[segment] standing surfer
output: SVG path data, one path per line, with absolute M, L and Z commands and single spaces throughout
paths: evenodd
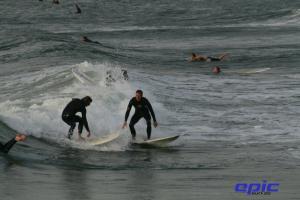
M 72 99 L 72 101 L 67 104 L 67 105 L 64 109 L 62 115 L 62 120 L 70 126 L 70 128 L 67 136 L 70 140 L 76 126 L 76 122 L 78 122 L 79 123 L 78 128 L 78 134 L 81 139 L 81 137 L 83 126 L 84 126 L 88 133 L 87 137 L 90 137 L 90 132 L 86 116 L 86 107 L 89 106 L 92 101 L 92 98 L 88 96 L 87 96 L 81 99 Z M 82 117 L 81 117 L 75 114 L 78 112 L 81 112 Z
M 131 109 L 133 105 L 135 109 L 135 112 L 130 121 L 129 126 L 133 140 L 136 136 L 136 132 L 134 126 L 141 118 L 145 119 L 147 123 L 147 138 L 150 139 L 151 135 L 151 117 L 152 115 L 153 120 L 153 124 L 155 128 L 158 126 L 155 115 L 151 105 L 149 101 L 144 97 L 143 98 L 143 94 L 142 90 L 137 90 L 136 93 L 135 97 L 132 98 L 129 103 L 127 109 L 125 116 L 125 120 L 123 125 L 122 128 L 125 128 L 127 125 L 127 121 Z M 150 115 L 151 112 L 151 116 Z

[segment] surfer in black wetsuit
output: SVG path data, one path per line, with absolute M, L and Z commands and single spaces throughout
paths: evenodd
M 81 10 L 79 6 L 77 5 L 79 4 L 75 4 L 77 12 L 76 10 L 76 14 L 80 14 L 81 12 Z
M 13 146 L 16 142 L 23 141 L 27 138 L 26 137 L 24 134 L 17 134 L 17 135 L 5 144 L 3 145 L 4 144 L 0 143 L 0 151 L 4 153 L 8 153 L 9 151 Z
M 192 58 L 191 56 L 190 62 L 201 61 L 211 62 L 214 61 L 220 61 L 224 60 L 227 55 L 228 57 L 228 53 L 221 54 L 220 56 L 216 57 L 209 56 L 197 55 L 194 53 L 192 53 Z
M 136 96 L 131 99 L 128 105 L 127 110 L 125 116 L 125 120 L 123 125 L 122 128 L 125 128 L 127 125 L 127 121 L 131 109 L 133 105 L 135 109 L 135 112 L 130 121 L 129 125 L 133 140 L 134 138 L 135 140 L 136 132 L 134 126 L 141 118 L 145 119 L 147 123 L 147 138 L 150 139 L 151 135 L 151 117 L 152 115 L 154 127 L 156 128 L 158 124 L 157 123 L 155 115 L 151 105 L 149 101 L 144 97 L 143 98 L 143 93 L 140 89 L 136 91 Z M 150 115 L 151 112 L 151 116 Z
M 123 78 L 124 80 L 128 80 L 129 78 L 127 70 L 123 69 L 122 70 Z
M 76 126 L 76 122 L 78 122 L 79 123 L 78 128 L 78 134 L 81 139 L 81 135 L 83 127 L 84 126 L 88 133 L 87 137 L 90 137 L 90 132 L 86 116 L 86 107 L 89 106 L 92 101 L 91 97 L 87 96 L 85 97 L 81 99 L 72 99 L 72 101 L 68 103 L 66 107 L 64 109 L 62 115 L 62 120 L 70 126 L 70 127 L 67 138 L 68 137 L 70 140 Z M 81 117 L 75 114 L 78 112 L 81 112 L 82 117 Z
M 87 36 L 82 36 L 81 39 L 82 42 L 90 43 L 101 44 L 97 41 L 94 41 L 90 40 Z

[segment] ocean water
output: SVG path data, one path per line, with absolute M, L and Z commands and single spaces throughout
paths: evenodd
M 0 198 L 9 200 L 54 199 L 79 200 L 114 199 L 143 200 L 162 199 L 166 200 L 197 199 L 213 200 L 254 199 L 299 199 L 300 137 L 299 133 L 300 97 L 300 2 L 288 0 L 232 0 L 224 1 L 210 0 L 114 1 L 94 0 L 60 1 L 59 5 L 52 4 L 52 0 L 0 1 L 0 142 L 6 142 L 19 131 L 29 136 L 27 141 L 16 144 L 9 154 L 0 156 Z M 181 134 L 179 139 L 165 148 L 143 148 L 130 146 L 130 131 L 121 129 L 127 104 L 137 89 L 142 89 L 154 108 L 159 125 L 152 133 L 153 138 Z M 91 106 L 87 108 L 87 116 L 93 137 L 101 137 L 113 132 L 120 132 L 120 137 L 111 143 L 96 147 L 64 139 L 69 126 L 63 123 L 60 116 L 65 105 L 73 98 L 80 98 L 89 94 L 93 99 Z M 237 183 L 261 183 L 263 181 L 280 183 L 279 190 L 268 195 L 251 195 L 235 192 L 234 188 Z M 188 62 L 192 52 L 203 55 L 216 56 L 229 52 L 228 58 L 221 62 Z M 146 138 L 145 124 L 142 119 L 136 126 L 138 137 Z M 86 36 L 100 44 L 80 42 L 81 36 Z M 219 75 L 212 74 L 211 69 L 218 64 L 222 71 Z M 107 86 L 107 73 L 111 74 L 115 80 Z M 122 73 L 124 69 L 128 71 L 129 81 L 123 80 Z M 81 7 L 82 14 L 75 14 L 75 2 Z M 76 70 L 82 78 L 74 76 L 72 70 Z M 263 69 L 269 69 L 259 73 L 249 73 Z

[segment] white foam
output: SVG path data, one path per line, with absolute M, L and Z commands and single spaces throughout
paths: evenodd
M 113 132 L 120 131 L 123 122 L 127 104 L 134 94 L 137 88 L 133 82 L 123 80 L 121 68 L 122 67 L 106 63 L 98 64 L 93 64 L 86 62 L 73 66 L 68 66 L 63 70 L 57 68 L 58 75 L 63 72 L 66 73 L 64 77 L 68 81 L 72 76 L 72 81 L 67 82 L 69 85 L 61 85 L 50 92 L 46 91 L 48 87 L 55 84 L 47 75 L 51 72 L 54 77 L 53 68 L 45 71 L 45 73 L 32 73 L 15 80 L 19 84 L 26 83 L 26 87 L 29 88 L 36 83 L 37 80 L 42 81 L 46 78 L 47 86 L 43 92 L 43 87 L 30 97 L 13 100 L 6 100 L 0 104 L 1 119 L 12 128 L 18 131 L 37 137 L 57 141 L 59 144 L 65 136 L 68 130 L 68 126 L 61 119 L 61 113 L 66 104 L 73 98 L 81 98 L 88 95 L 93 98 L 93 102 L 87 109 L 87 116 L 92 134 L 95 136 L 102 136 Z M 128 129 L 121 131 L 122 137 L 114 144 L 107 145 L 104 147 L 92 147 L 93 149 L 104 150 L 122 150 L 128 144 L 127 138 L 130 134 Z M 72 75 L 72 69 L 74 67 L 92 79 L 94 83 L 83 84 Z M 105 79 L 107 75 L 107 71 L 109 70 L 115 80 L 108 88 Z M 161 108 L 161 104 L 155 102 L 155 98 L 150 98 L 154 108 L 158 107 Z M 145 128 L 143 123 L 138 123 L 137 129 L 142 128 L 143 132 Z M 85 145 L 77 145 L 81 148 L 92 148 Z M 27 93 L 22 87 L 19 93 Z M 161 109 L 155 109 L 157 116 Z M 146 91 L 144 92 L 150 96 L 152 96 L 150 92 Z M 133 107 L 131 114 L 135 111 Z M 129 76 L 134 75 L 129 72 Z

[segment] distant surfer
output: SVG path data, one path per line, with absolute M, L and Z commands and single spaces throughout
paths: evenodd
M 52 3 L 55 4 L 59 4 L 59 0 L 53 0 Z
M 219 74 L 221 72 L 221 68 L 218 66 L 216 66 L 212 68 L 212 72 L 215 74 Z
M 123 69 L 122 68 L 122 73 L 124 80 L 128 80 L 129 78 L 127 70 Z
M 125 116 L 125 120 L 123 125 L 122 128 L 125 128 L 127 125 L 127 121 L 131 109 L 133 105 L 135 109 L 135 112 L 130 121 L 129 126 L 133 140 L 136 136 L 136 132 L 134 126 L 141 118 L 145 119 L 147 123 L 147 138 L 150 139 L 151 135 L 151 117 L 152 115 L 153 120 L 153 124 L 155 128 L 157 127 L 158 123 L 157 123 L 155 115 L 151 105 L 149 101 L 144 97 L 143 96 L 143 91 L 141 90 L 137 90 L 136 93 L 135 97 L 132 98 L 129 103 L 127 109 Z M 151 112 L 151 116 L 150 115 Z
M 14 146 L 14 144 L 20 141 L 24 141 L 26 139 L 26 135 L 22 134 L 15 134 L 17 135 L 5 144 L 3 145 L 4 144 L 0 143 L 0 151 L 4 153 L 8 153 L 10 149 Z
M 194 53 L 193 52 L 190 60 L 190 62 L 200 61 L 209 62 L 217 61 L 221 61 L 225 59 L 225 57 L 229 55 L 228 53 L 221 54 L 221 55 L 217 57 L 205 56 L 201 55 L 197 55 Z
M 106 75 L 106 85 L 107 87 L 111 86 L 113 82 L 117 82 L 116 81 L 113 77 L 112 75 L 112 71 L 110 70 L 109 69 L 106 73 L 107 77 Z
M 82 130 L 84 126 L 88 133 L 87 137 L 90 137 L 91 134 L 89 128 L 86 116 L 86 107 L 89 106 L 92 101 L 92 98 L 88 96 L 85 97 L 81 99 L 74 98 L 71 102 L 70 101 L 64 109 L 62 113 L 62 120 L 70 126 L 67 137 L 71 139 L 74 130 L 76 126 L 76 122 L 78 122 L 79 123 L 78 128 L 78 135 L 81 139 Z M 81 112 L 82 117 L 76 115 L 77 112 Z
M 120 79 L 120 77 L 115 75 L 112 71 L 113 70 L 108 70 L 106 73 L 105 84 L 107 87 L 112 86 L 113 83 L 116 82 L 117 79 Z M 128 80 L 129 79 L 128 75 L 127 70 L 122 69 L 122 71 L 121 69 L 122 75 L 124 80 Z
M 81 12 L 81 10 L 79 6 L 77 5 L 79 4 L 75 4 L 77 12 L 76 10 L 76 14 L 80 14 Z
M 87 37 L 86 36 L 82 36 L 81 39 L 82 43 L 83 42 L 91 43 L 100 44 L 98 41 L 93 41 L 91 40 Z

